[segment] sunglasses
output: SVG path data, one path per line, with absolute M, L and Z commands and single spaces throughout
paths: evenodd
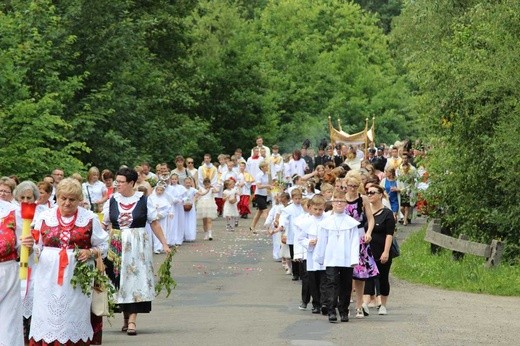
M 380 194 L 380 192 L 378 191 L 368 191 L 367 194 L 368 196 L 377 195 L 375 194 Z
M 187 162 L 187 164 L 193 164 L 195 162 Z

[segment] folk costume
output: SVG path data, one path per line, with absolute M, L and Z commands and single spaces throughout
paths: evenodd
M 247 214 L 251 214 L 250 206 L 251 189 L 251 185 L 254 181 L 254 177 L 246 171 L 244 171 L 240 173 L 239 172 L 237 184 L 241 189 L 240 194 L 240 200 L 238 204 L 239 213 L 242 218 L 247 218 Z
M 0 323 L 0 345 L 4 346 L 24 346 L 22 320 L 22 307 L 20 291 L 19 264 L 16 260 L 18 255 L 17 250 L 19 244 L 18 240 L 21 234 L 22 221 L 20 214 L 15 205 L 2 200 L 0 203 L 0 315 L 2 320 Z
M 41 213 L 35 223 L 35 229 L 39 236 L 39 241 L 38 245 L 41 249 L 38 266 L 34 276 L 34 298 L 30 334 L 30 345 L 65 344 L 90 344 L 97 326 L 93 326 L 91 322 L 91 298 L 82 292 L 80 287 L 73 288 L 70 282 L 77 263 L 76 256 L 74 252 L 75 248 L 84 249 L 97 248 L 103 257 L 107 252 L 109 235 L 102 229 L 98 216 L 89 210 L 79 207 L 73 217 L 63 218 L 57 206 Z
M 152 241 L 145 228 L 146 223 L 150 223 L 157 219 L 158 210 L 142 192 L 136 192 L 131 196 L 127 197 L 116 192 L 104 207 L 105 223 L 111 225 L 111 237 L 106 266 L 107 275 L 111 278 L 117 290 L 116 301 L 120 311 L 127 314 L 138 313 L 150 313 L 152 306 L 152 302 L 155 296 L 152 245 Z

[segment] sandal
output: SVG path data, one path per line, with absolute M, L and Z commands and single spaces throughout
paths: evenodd
M 134 328 L 132 328 L 128 327 L 127 329 L 127 335 L 129 335 L 133 336 L 137 335 L 136 329 L 135 326 L 136 328 L 136 323 L 134 322 L 128 322 L 128 326 L 131 324 L 135 325 L 134 326 Z
M 121 329 L 122 332 L 127 332 L 128 328 L 128 319 L 124 319 L 124 324 L 122 328 Z

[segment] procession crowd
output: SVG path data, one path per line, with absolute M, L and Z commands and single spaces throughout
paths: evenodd
M 226 231 L 233 232 L 243 221 L 254 235 L 264 229 L 273 237 L 273 260 L 281 261 L 286 273 L 302 283 L 300 310 L 312 303 L 312 313 L 326 314 L 331 322 L 337 321 L 337 311 L 342 322 L 348 321 L 350 300 L 353 285 L 356 293 L 356 318 L 367 316 L 371 306 L 379 307 L 378 313 L 384 316 L 390 289 L 388 277 L 392 261 L 391 247 L 396 223 L 409 224 L 421 203 L 419 192 L 427 187 L 427 174 L 423 166 L 424 150 L 405 142 L 391 146 L 370 147 L 365 152 L 361 146 L 321 143 L 315 156 L 306 144 L 289 154 L 280 154 L 278 146 L 266 147 L 259 136 L 247 160 L 239 148 L 232 155 L 220 154 L 214 164 L 207 153 L 198 169 L 192 157 L 176 156 L 172 168 L 166 163 L 157 163 L 154 174 L 146 161 L 133 168 L 123 166 L 116 172 L 91 167 L 85 178 L 75 172 L 65 179 L 65 172 L 58 167 L 38 182 L 20 181 L 14 176 L 0 178 L 0 314 L 4 320 L 0 325 L 0 345 L 79 345 L 102 344 L 102 317 L 91 313 L 91 294 L 70 283 L 78 280 L 77 268 L 83 263 L 94 263 L 97 258 L 104 258 L 105 270 L 116 290 L 117 310 L 123 314 L 122 331 L 129 335 L 137 335 L 137 314 L 150 312 L 154 293 L 153 253 L 170 253 L 172 248 L 197 239 L 197 219 L 202 219 L 203 239 L 210 241 L 216 237 L 211 221 L 221 216 L 226 219 Z M 28 260 L 19 255 L 22 247 L 30 249 Z M 28 268 L 28 278 L 19 278 L 20 267 Z M 29 222 L 31 231 L 22 235 L 22 225 Z M 34 216 L 27 216 L 28 205 L 35 205 Z M 246 219 L 251 215 L 251 206 L 256 209 L 250 223 Z M 266 216 L 263 226 L 258 227 L 261 216 Z

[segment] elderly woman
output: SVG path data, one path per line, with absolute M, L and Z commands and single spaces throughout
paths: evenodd
M 73 288 L 70 282 L 76 266 L 79 262 L 92 261 L 96 256 L 105 255 L 108 247 L 108 235 L 101 227 L 98 217 L 90 211 L 79 207 L 83 199 L 82 187 L 77 181 L 71 178 L 66 178 L 59 183 L 56 190 L 57 206 L 42 212 L 35 221 L 35 229 L 39 235 L 39 244 L 40 251 L 38 269 L 34 276 L 34 298 L 30 337 L 31 345 L 63 344 L 72 345 L 89 345 L 94 336 L 94 331 L 91 321 L 91 297 L 83 293 L 80 287 Z
M 15 200 L 17 204 L 26 203 L 35 203 L 39 198 L 39 190 L 37 186 L 31 181 L 23 181 L 16 187 L 13 193 Z
M 138 313 L 149 313 L 151 309 L 151 303 L 155 296 L 152 245 L 152 241 L 145 228 L 147 222 L 149 222 L 152 230 L 163 246 L 163 251 L 171 253 L 158 220 L 158 213 L 156 208 L 142 192 L 133 190 L 138 177 L 136 170 L 122 167 L 116 174 L 117 191 L 105 206 L 104 213 L 104 224 L 111 226 L 111 239 L 107 265 L 107 272 L 118 290 L 117 301 L 120 310 L 124 315 L 124 323 L 122 331 L 126 331 L 128 335 L 136 335 L 136 319 Z
M 34 291 L 33 280 L 31 280 L 29 275 L 29 280 L 21 280 L 22 288 L 22 292 L 25 292 L 22 298 L 22 307 L 24 331 L 24 341 L 28 344 L 28 339 L 32 312 L 33 308 L 33 297 Z M 15 189 L 13 194 L 16 202 L 21 205 L 21 203 L 36 203 L 40 196 L 38 187 L 31 181 L 22 181 Z M 29 267 L 32 273 L 34 273 L 36 269 L 36 264 L 34 261 L 34 257 L 31 256 L 29 260 Z M 43 205 L 37 205 L 35 212 L 35 219 L 39 213 L 46 209 Z M 51 191 L 52 193 L 52 186 Z
M 16 186 L 16 182 L 12 179 L 4 176 L 0 178 L 0 200 L 6 201 L 7 202 L 12 203 L 15 201 L 13 196 L 13 192 Z
M 0 200 L 0 316 L 2 316 L 2 320 L 0 324 L 0 345 L 10 345 L 19 346 L 23 345 L 22 306 L 20 292 L 19 265 L 16 259 L 18 256 L 17 249 L 20 245 L 19 238 L 21 234 L 21 228 L 22 222 L 16 206 L 3 200 Z M 34 241 L 31 235 L 23 239 L 21 244 L 32 248 Z M 11 189 L 4 185 L 0 185 L 0 191 L 9 191 L 11 194 Z
M 91 210 L 95 212 L 100 212 L 104 204 L 108 198 L 108 190 L 104 183 L 100 179 L 100 173 L 97 167 L 91 167 L 87 174 L 87 181 L 82 184 L 83 188 L 83 192 L 85 200 L 89 203 Z

